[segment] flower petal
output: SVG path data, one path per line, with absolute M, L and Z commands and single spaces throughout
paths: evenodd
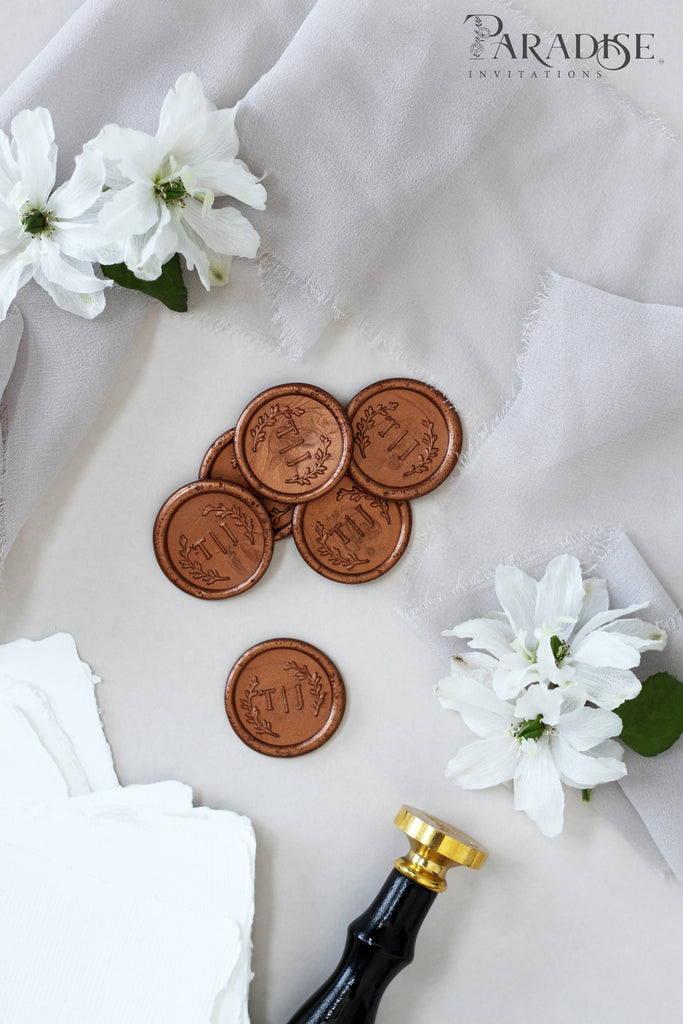
M 514 700 L 526 686 L 539 682 L 539 677 L 536 664 L 522 664 L 515 668 L 509 668 L 502 666 L 493 673 L 491 685 L 496 696 L 502 700 Z
M 640 652 L 648 650 L 662 650 L 666 645 L 668 637 L 666 631 L 654 624 L 640 619 L 621 619 L 605 625 L 603 632 L 616 633 L 623 642 L 633 647 Z
M 11 152 L 10 143 L 6 134 L 0 129 L 0 196 L 4 196 L 8 194 L 19 179 L 19 171 L 15 160 Z
M 545 724 L 555 726 L 559 721 L 563 698 L 562 691 L 558 688 L 552 690 L 538 683 L 528 687 L 517 701 L 515 705 L 515 716 L 520 719 L 532 721 L 541 713 L 542 720 Z
M 445 771 L 446 776 L 464 789 L 476 789 L 487 788 L 509 780 L 513 777 L 518 757 L 518 746 L 511 736 L 500 735 L 478 740 L 460 749 L 454 758 L 448 762 Z
M 162 105 L 156 137 L 161 148 L 168 154 L 173 154 L 183 162 L 181 155 L 191 153 L 206 133 L 207 115 L 216 108 L 206 97 L 201 82 L 196 73 L 183 73 L 177 80 L 174 87 L 168 91 Z
M 564 554 L 555 557 L 549 562 L 543 577 L 538 584 L 535 617 L 536 626 L 559 636 L 561 640 L 566 640 L 580 613 L 585 595 L 579 560 L 572 556 Z
M 65 221 L 55 225 L 55 238 L 63 254 L 77 259 L 100 263 L 101 265 L 114 264 L 123 261 L 124 247 L 123 240 L 112 241 L 99 224 L 96 213 L 92 221 L 84 215 L 76 221 Z
M 201 193 L 207 191 L 219 196 L 230 196 L 258 210 L 265 210 L 267 193 L 264 187 L 242 162 L 237 160 L 225 161 L 210 160 L 201 163 L 195 160 L 190 167 L 193 180 L 186 180 L 188 172 L 186 167 L 181 168 L 179 175 L 188 190 Z
M 618 634 L 608 632 L 602 629 L 593 631 L 571 647 L 571 659 L 573 664 L 582 663 L 590 666 L 629 669 L 638 665 L 640 661 L 640 654 L 630 643 L 626 643 Z
M 14 252 L 4 256 L 0 256 L 0 321 L 5 319 L 10 305 L 18 292 L 30 279 L 33 274 L 32 263 L 19 260 Z
M 609 606 L 609 601 L 606 580 L 598 578 L 589 578 L 583 580 L 585 593 L 576 628 L 580 629 L 592 618 L 607 611 Z
M 55 242 L 50 239 L 42 239 L 40 247 L 40 267 L 42 275 L 50 282 L 68 291 L 81 294 L 98 292 L 111 285 L 111 281 L 105 281 L 95 275 L 91 264 L 83 261 L 77 261 L 63 255 Z
M 70 180 L 59 187 L 50 197 L 50 207 L 58 219 L 70 220 L 77 218 L 90 208 L 99 199 L 104 185 L 105 171 L 102 154 L 95 149 L 78 155 L 75 161 L 75 170 Z
M 125 264 L 140 280 L 155 280 L 160 276 L 163 266 L 179 248 L 179 219 L 172 216 L 168 208 L 162 204 L 157 222 L 144 234 L 131 236 L 126 242 L 123 255 Z
M 98 135 L 84 146 L 84 151 L 95 149 L 101 151 L 105 161 L 106 171 L 106 183 L 115 188 L 122 188 L 129 182 L 143 181 L 152 185 L 161 169 L 165 154 L 162 146 L 155 137 L 141 131 L 121 127 L 116 124 L 108 124 L 102 128 Z
M 516 566 L 506 565 L 497 565 L 495 576 L 495 592 L 508 618 L 514 637 L 521 632 L 533 635 L 534 625 L 534 613 L 536 604 L 538 583 Z
M 485 650 L 499 659 L 510 654 L 511 644 L 515 637 L 511 629 L 509 622 L 505 616 L 495 614 L 490 617 L 467 620 L 451 629 L 443 631 L 442 635 L 447 636 L 451 635 L 464 639 L 469 639 L 468 646 Z
M 550 737 L 550 746 L 555 763 L 565 783 L 576 788 L 588 787 L 622 778 L 626 773 L 626 767 L 622 760 L 612 757 L 596 757 L 577 751 L 558 733 Z
M 482 670 L 476 664 L 472 665 L 469 659 L 477 659 L 475 654 L 453 659 L 450 676 L 438 682 L 435 692 L 443 708 L 458 711 L 470 729 L 478 735 L 487 736 L 507 727 L 513 719 L 513 709 L 511 704 L 499 700 L 479 677 Z
M 182 213 L 182 218 L 209 249 L 221 254 L 252 258 L 256 256 L 260 240 L 259 235 L 245 217 L 234 207 L 213 208 L 205 210 L 197 200 L 193 199 L 187 201 Z
M 35 280 L 51 297 L 57 306 L 69 312 L 87 319 L 92 319 L 101 313 L 105 306 L 105 297 L 104 290 L 95 292 L 81 293 L 69 291 L 58 284 L 47 279 L 39 266 L 35 273 Z
M 623 616 L 647 607 L 647 603 L 642 603 L 638 604 L 633 604 L 622 609 L 606 609 L 593 615 L 576 633 L 571 644 L 575 645 L 580 642 L 589 634 L 595 630 L 603 628 L 615 620 Z
M 591 749 L 606 739 L 612 738 L 621 734 L 622 724 L 620 717 L 611 711 L 600 708 L 584 707 L 562 715 L 556 730 L 576 751 L 585 751 Z
M 515 808 L 526 812 L 546 836 L 556 836 L 561 832 L 563 823 L 564 796 L 557 769 L 550 751 L 548 740 L 544 735 L 535 743 L 536 749 L 534 755 L 526 754 L 519 759 L 514 779 Z
M 576 667 L 575 680 L 585 687 L 587 699 L 603 708 L 611 710 L 619 706 L 625 701 L 636 697 L 641 689 L 641 683 L 631 670 L 608 667 L 595 667 L 579 663 Z
M 186 229 L 182 219 L 177 221 L 177 249 L 184 257 L 188 270 L 196 269 L 201 282 L 206 290 L 210 290 L 211 284 L 211 277 L 209 263 L 209 250 L 197 236 L 190 229 Z
M 209 274 L 211 286 L 216 287 L 222 287 L 229 283 L 233 259 L 233 256 L 221 256 L 218 254 L 214 254 L 209 259 Z
M 27 187 L 27 200 L 40 208 L 45 203 L 55 182 L 57 149 L 54 139 L 54 131 L 50 112 L 43 107 L 33 110 L 23 110 L 13 118 L 11 129 L 13 137 L 12 154 L 16 162 L 19 177 Z
M 156 225 L 161 215 L 162 204 L 155 198 L 152 185 L 147 182 L 137 181 L 115 195 L 110 201 L 103 205 L 99 218 L 101 227 L 105 234 L 113 240 L 124 240 L 136 235 L 141 236 Z

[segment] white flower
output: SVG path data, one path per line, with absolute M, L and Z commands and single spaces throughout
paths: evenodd
M 517 567 L 500 565 L 496 570 L 495 587 L 503 612 L 492 612 L 488 617 L 469 620 L 443 633 L 469 640 L 468 646 L 488 653 L 471 661 L 473 655 L 464 655 L 457 664 L 463 672 L 474 663 L 481 677 L 489 681 L 497 696 L 504 700 L 515 698 L 529 684 L 541 682 L 560 687 L 579 683 L 585 688 L 586 699 L 603 708 L 613 709 L 640 692 L 641 684 L 631 669 L 639 665 L 641 652 L 651 649 L 661 650 L 666 643 L 666 633 L 654 625 L 636 618 L 622 618 L 646 606 L 635 604 L 623 609 L 609 610 L 606 583 L 600 579 L 582 580 L 580 562 L 570 555 L 559 555 L 549 563 L 542 579 L 537 582 Z
M 10 304 L 19 290 L 33 277 L 61 308 L 87 318 L 93 318 L 105 308 L 104 289 L 112 284 L 94 275 L 92 260 L 106 262 L 111 253 L 96 223 L 103 200 L 104 164 L 101 155 L 95 152 L 83 153 L 76 158 L 76 167 L 72 178 L 53 192 L 55 182 L 57 149 L 51 117 L 45 108 L 21 111 L 11 123 L 12 141 L 0 130 L 0 320 L 5 318 Z
M 626 774 L 621 745 L 610 738 L 620 734 L 622 720 L 611 711 L 584 706 L 582 686 L 575 684 L 553 689 L 539 683 L 531 684 L 516 701 L 501 700 L 479 676 L 476 654 L 465 672 L 455 658 L 452 676 L 439 682 L 436 692 L 443 707 L 458 711 L 470 729 L 482 738 L 462 748 L 446 767 L 446 775 L 464 789 L 484 788 L 513 780 L 515 808 L 526 812 L 546 836 L 556 836 L 562 829 L 564 805 L 563 783 L 576 788 L 587 788 L 620 778 Z
M 155 136 L 109 124 L 85 148 L 98 148 L 103 154 L 107 170 L 106 184 L 116 191 L 102 214 L 102 225 L 107 233 L 120 241 L 123 262 L 141 279 L 154 280 L 160 275 L 162 267 L 177 251 L 183 254 L 189 270 L 196 268 L 204 287 L 227 282 L 232 256 L 255 257 L 259 243 L 258 233 L 238 210 L 230 206 L 213 208 L 215 196 L 231 196 L 257 209 L 265 209 L 266 190 L 236 156 L 239 144 L 235 126 L 235 108 L 218 110 L 209 102 L 195 73 L 182 74 L 164 99 Z

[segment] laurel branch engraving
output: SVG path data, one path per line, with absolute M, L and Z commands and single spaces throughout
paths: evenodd
M 393 401 L 385 404 L 383 403 L 376 406 L 370 405 L 366 406 L 361 417 L 357 422 L 354 434 L 354 439 L 362 458 L 366 458 L 366 453 L 371 441 L 368 431 L 376 425 L 377 416 L 388 415 L 398 407 L 398 402 Z
M 230 581 L 230 576 L 221 576 L 215 568 L 206 569 L 200 559 L 196 556 L 187 536 L 183 534 L 179 539 L 179 566 L 194 580 L 209 586 L 217 583 Z
M 255 426 L 250 428 L 250 435 L 252 439 L 252 452 L 256 452 L 258 447 L 264 440 L 269 429 L 281 418 L 287 420 L 295 430 L 294 418 L 304 416 L 305 410 L 300 407 L 292 407 L 288 405 L 281 408 L 279 403 L 273 403 L 267 413 L 263 413 L 258 416 Z
M 205 517 L 213 513 L 217 519 L 223 520 L 228 519 L 235 522 L 240 527 L 244 533 L 246 538 L 253 547 L 255 543 L 253 519 L 242 509 L 241 509 L 233 503 L 229 508 L 222 502 L 215 505 L 208 504 L 202 507 L 202 517 Z
M 330 564 L 334 566 L 340 566 L 346 570 L 350 570 L 360 565 L 369 563 L 369 559 L 362 559 L 352 551 L 342 552 L 338 546 L 329 543 L 330 533 L 325 528 L 321 521 L 316 521 L 315 534 L 316 532 L 316 546 L 319 554 Z
M 366 500 L 370 507 L 378 509 L 380 515 L 389 526 L 391 523 L 390 511 L 388 502 L 384 499 L 371 494 L 356 485 L 352 485 L 349 489 L 340 488 L 337 493 L 337 502 L 346 497 L 357 504 Z
M 323 687 L 321 677 L 317 671 L 312 673 L 307 665 L 298 665 L 295 661 L 290 661 L 284 665 L 284 669 L 288 671 L 294 671 L 298 683 L 308 683 L 309 691 L 309 695 L 313 698 L 314 716 L 317 717 L 321 708 L 325 701 L 327 695 Z
M 412 475 L 418 473 L 426 472 L 436 456 L 438 455 L 439 449 L 436 443 L 437 439 L 433 422 L 425 418 L 421 423 L 426 429 L 422 436 L 422 442 L 425 447 L 425 451 L 420 453 L 416 463 L 412 464 L 409 469 L 402 474 L 404 478 Z
M 330 438 L 320 435 L 320 446 L 316 450 L 313 457 L 314 461 L 310 467 L 302 472 L 296 471 L 294 475 L 284 481 L 284 482 L 306 486 L 319 476 L 323 475 L 326 471 L 326 464 L 329 458 L 330 444 Z
M 251 680 L 245 692 L 244 696 L 240 698 L 240 706 L 245 713 L 245 721 L 256 734 L 266 734 L 275 738 L 279 737 L 278 733 L 274 732 L 270 722 L 262 718 L 260 710 L 256 704 L 255 699 L 258 694 L 258 689 L 260 682 L 256 675 Z

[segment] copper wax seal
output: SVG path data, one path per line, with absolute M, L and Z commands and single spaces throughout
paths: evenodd
M 316 647 L 298 639 L 278 638 L 259 643 L 242 654 L 231 670 L 226 684 L 225 707 L 232 727 L 242 741 L 258 752 L 275 757 L 292 757 L 310 752 L 328 740 L 340 724 L 345 708 L 345 690 L 340 674 L 331 660 Z
M 449 400 L 439 391 L 423 382 L 404 378 L 381 380 L 368 386 L 352 399 L 347 410 L 353 428 L 354 453 L 349 472 L 356 482 L 373 493 L 388 498 L 409 500 L 428 493 L 442 483 L 455 466 L 462 444 L 462 431 L 459 417 Z
M 234 429 L 230 429 L 221 435 L 211 446 L 204 457 L 199 473 L 199 479 L 217 479 L 237 484 L 250 489 L 237 464 L 234 447 Z M 259 497 L 271 520 L 276 541 L 289 536 L 292 531 L 292 521 L 293 505 L 263 497 Z
M 346 471 L 352 455 L 353 439 L 347 416 L 340 403 L 325 391 L 310 384 L 293 383 L 275 386 L 263 392 L 250 402 L 236 423 L 234 440 L 237 463 L 249 485 L 259 494 L 281 502 L 297 503 L 312 500 L 329 490 Z
M 162 570 L 177 587 L 194 596 L 205 599 L 219 599 L 236 595 L 253 586 L 261 577 L 270 563 L 273 550 L 273 532 L 270 519 L 262 504 L 249 491 L 232 483 L 206 480 L 187 484 L 168 498 L 157 515 L 153 534 L 155 554 Z
M 296 546 L 305 561 L 318 573 L 330 579 L 344 583 L 361 583 L 376 579 L 393 567 L 406 549 L 411 527 L 411 512 L 408 502 L 386 499 L 372 494 L 357 484 L 347 475 L 330 491 L 323 496 L 295 508 L 293 530 Z

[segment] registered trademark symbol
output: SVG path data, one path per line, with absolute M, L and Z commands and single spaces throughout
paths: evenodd
M 658 61 L 660 65 L 664 63 L 664 59 L 659 59 L 659 61 Z

